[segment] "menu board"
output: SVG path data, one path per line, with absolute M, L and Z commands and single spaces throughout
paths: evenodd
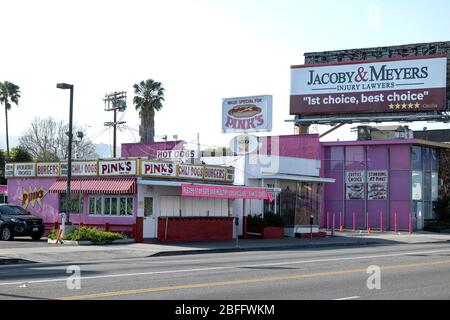
M 365 184 L 359 183 L 350 183 L 346 184 L 346 199 L 349 200 L 364 200 L 365 198 Z
M 5 169 L 4 176 L 7 177 L 13 177 L 14 175 L 14 164 L 5 164 Z
M 36 164 L 34 163 L 18 163 L 14 164 L 14 176 L 17 177 L 35 177 L 36 175 Z
M 388 196 L 387 197 L 388 191 L 388 170 L 379 170 L 377 171 L 368 171 L 367 175 L 368 189 L 368 200 L 386 200 Z
M 346 185 L 346 200 L 365 200 L 365 185 L 366 179 L 364 171 L 346 171 L 345 179 Z

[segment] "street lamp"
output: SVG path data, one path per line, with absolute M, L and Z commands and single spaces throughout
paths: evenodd
M 72 174 L 71 170 L 72 166 L 72 129 L 73 107 L 73 93 L 74 87 L 72 84 L 62 83 L 58 83 L 56 87 L 59 89 L 70 89 L 70 101 L 69 124 L 69 131 L 68 154 L 68 163 L 67 180 L 66 203 L 66 211 L 65 218 L 63 222 L 61 227 L 62 231 L 62 235 L 69 232 L 73 229 L 72 224 L 70 220 L 70 209 L 69 211 L 71 196 L 71 178 Z

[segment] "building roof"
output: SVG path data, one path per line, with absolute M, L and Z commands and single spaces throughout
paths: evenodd
M 394 139 L 392 140 L 375 140 L 353 141 L 341 141 L 325 142 L 321 142 L 321 146 L 350 146 L 371 145 L 422 145 L 429 146 L 446 149 L 450 149 L 450 144 L 443 143 L 430 141 L 419 139 Z
M 437 142 L 450 142 L 450 129 L 441 129 L 437 130 L 432 130 L 414 131 L 414 138 L 419 139 Z

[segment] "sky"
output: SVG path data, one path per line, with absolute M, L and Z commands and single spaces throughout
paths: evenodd
M 268 94 L 273 95 L 273 134 L 294 134 L 294 125 L 284 121 L 293 118 L 289 113 L 290 66 L 304 63 L 303 53 L 310 52 L 440 41 L 448 41 L 450 26 L 450 2 L 446 0 L 409 1 L 319 0 L 314 1 L 288 0 L 121 0 L 81 0 L 75 1 L 53 0 L 28 1 L 24 0 L 0 0 L 2 40 L 0 51 L 0 81 L 8 80 L 20 86 L 22 95 L 18 106 L 9 111 L 10 145 L 15 146 L 21 133 L 26 130 L 33 118 L 50 116 L 67 121 L 69 114 L 69 91 L 56 89 L 56 82 L 74 83 L 74 121 L 86 129 L 94 143 L 112 143 L 112 130 L 104 127 L 104 122 L 112 121 L 112 113 L 104 111 L 103 97 L 107 92 L 128 91 L 128 110 L 119 115 L 119 120 L 126 121 L 126 127 L 118 132 L 118 143 L 138 142 L 139 117 L 132 104 L 133 84 L 149 78 L 162 82 L 166 90 L 165 106 L 155 117 L 157 138 L 166 134 L 170 138 L 175 135 L 189 143 L 194 143 L 199 132 L 201 146 L 227 146 L 233 135 L 221 134 L 221 98 Z M 327 136 L 328 140 L 339 139 L 344 140 L 355 139 L 349 124 Z M 0 111 L 0 148 L 5 148 L 5 124 L 4 111 Z M 413 129 L 432 128 L 445 128 L 445 125 L 419 122 L 410 125 Z M 312 128 L 313 132 L 323 133 L 331 127 L 321 126 Z

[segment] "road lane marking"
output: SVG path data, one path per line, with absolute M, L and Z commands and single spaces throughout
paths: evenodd
M 141 294 L 189 289 L 194 289 L 224 286 L 241 285 L 283 281 L 292 280 L 297 280 L 316 277 L 321 277 L 360 273 L 366 273 L 368 269 L 364 268 L 354 269 L 305 274 L 300 274 L 269 277 L 263 278 L 245 279 L 229 281 L 223 281 L 202 283 L 181 285 L 157 287 L 151 288 L 138 289 L 103 292 L 98 293 L 64 297 L 56 298 L 59 300 L 76 300 L 93 299 L 131 295 L 137 295 Z M 385 270 L 408 269 L 429 266 L 433 266 L 446 264 L 450 264 L 450 260 L 442 260 L 438 261 L 412 264 L 390 265 L 381 268 L 382 271 Z
M 353 297 L 348 297 L 344 298 L 332 299 L 337 301 L 352 300 L 359 299 L 362 297 L 358 296 L 351 296 Z
M 425 254 L 446 252 L 450 252 L 450 249 L 441 249 L 443 250 L 421 251 L 416 251 L 400 253 L 379 255 L 373 255 L 350 257 L 329 258 L 325 259 L 304 260 L 283 262 L 258 264 L 240 265 L 216 267 L 197 268 L 191 269 L 168 270 L 158 271 L 154 271 L 135 273 L 111 274 L 95 276 L 88 276 L 86 277 L 82 276 L 83 281 L 86 280 L 90 280 L 110 278 L 129 277 L 143 276 L 167 274 L 186 273 L 223 270 L 240 269 L 247 268 L 266 267 L 291 265 L 326 262 L 335 262 L 355 260 L 371 259 L 404 256 L 420 254 Z M 0 286 L 16 286 L 24 283 L 33 284 L 59 282 L 64 282 L 68 279 L 65 277 L 63 278 L 32 280 L 26 280 L 0 283 Z M 65 273 L 65 269 L 61 272 Z

